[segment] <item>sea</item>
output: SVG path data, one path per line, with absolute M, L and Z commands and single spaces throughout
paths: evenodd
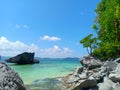
M 73 70 L 74 72 L 76 68 L 81 66 L 80 61 L 79 63 L 79 58 L 35 58 L 37 59 L 41 62 L 38 64 L 23 65 L 19 65 L 11 63 L 7 63 L 7 64 L 19 74 L 23 81 L 27 90 L 61 90 L 54 86 L 57 82 L 54 79 L 54 78 L 61 77 L 65 76 L 71 73 L 73 73 Z M 3 60 L 5 59 L 4 57 L 1 61 L 6 63 L 5 61 Z

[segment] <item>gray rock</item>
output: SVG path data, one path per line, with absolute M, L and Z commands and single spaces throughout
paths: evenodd
M 81 88 L 77 90 L 99 90 L 98 87 L 99 86 L 94 86 L 96 87 L 86 88 Z
M 18 74 L 18 73 L 13 70 L 4 63 L 0 63 L 0 90 L 26 90 L 24 84 L 22 80 Z
M 115 72 L 119 74 L 120 74 L 120 65 L 119 63 L 116 67 Z
M 84 67 L 78 67 L 75 72 L 71 74 L 64 78 L 66 79 L 61 83 L 64 83 L 60 86 L 64 87 L 62 86 L 66 87 L 66 90 L 68 89 L 69 90 L 120 90 L 120 64 L 117 62 L 118 60 L 117 58 L 117 61 L 109 61 L 104 62 L 104 63 L 102 62 L 98 59 L 94 57 L 88 56 L 84 57 L 80 61 L 83 66 Z
M 104 80 L 104 82 L 99 84 L 98 87 L 99 85 L 99 90 L 114 90 L 113 85 L 114 87 L 114 84 L 109 78 L 105 77 Z
M 89 69 L 92 69 L 101 67 L 103 64 L 99 59 L 91 56 L 86 56 L 84 57 L 80 60 L 80 63 L 85 67 Z
M 116 59 L 113 61 L 120 63 L 120 57 Z
M 99 84 L 99 90 L 120 90 L 120 84 L 119 83 L 115 83 L 111 81 L 108 77 L 105 77 L 104 80 L 104 82 Z
M 114 82 L 120 82 L 120 74 L 115 74 L 117 73 L 113 74 L 111 73 L 109 76 L 110 79 Z
M 120 84 L 118 83 L 117 83 L 114 88 L 114 90 L 120 90 Z
M 80 78 L 76 75 L 70 75 L 68 79 L 65 81 L 68 83 L 73 83 L 79 81 Z
M 81 74 L 83 71 L 83 67 L 77 67 L 77 68 L 74 73 L 74 75 Z
M 79 78 L 82 79 L 80 80 L 87 79 L 87 74 L 85 73 L 81 73 L 83 74 L 79 74 Z
M 120 64 L 118 64 L 116 68 L 113 72 L 110 73 L 109 78 L 114 82 L 120 82 Z
M 105 67 L 110 71 L 111 71 L 115 70 L 118 64 L 117 62 L 112 61 L 108 61 L 104 63 L 104 67 Z
M 97 83 L 95 79 L 96 78 L 90 77 L 88 79 L 80 80 L 76 83 L 73 84 L 71 88 L 71 90 L 76 90 L 82 88 L 88 88 L 97 86 Z
M 18 55 L 14 57 L 10 58 L 4 61 L 6 61 L 7 62 L 19 64 L 28 64 L 39 63 L 39 60 L 35 60 L 34 57 L 34 53 L 31 53 L 25 52 L 23 53 Z

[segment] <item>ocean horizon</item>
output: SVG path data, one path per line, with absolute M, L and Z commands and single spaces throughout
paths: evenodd
M 28 90 L 49 90 L 50 87 L 53 87 L 51 86 L 49 86 L 48 82 L 51 83 L 49 82 L 53 83 L 52 78 L 62 77 L 67 75 L 71 73 L 73 73 L 73 70 L 74 72 L 76 68 L 81 66 L 80 61 L 79 63 L 79 58 L 37 58 L 40 62 L 39 64 L 35 64 L 19 65 L 11 63 L 7 63 L 10 67 L 17 72 L 18 72 L 18 73 L 22 79 L 27 89 Z M 4 60 L 7 58 L 1 58 L 1 61 L 6 63 Z M 48 80 L 46 84 L 45 81 L 45 80 Z

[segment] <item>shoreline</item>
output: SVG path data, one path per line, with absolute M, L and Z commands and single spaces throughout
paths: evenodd
M 80 60 L 82 61 L 80 61 L 83 66 L 82 67 L 78 67 L 73 73 L 68 75 L 64 77 L 61 77 L 61 80 L 59 84 L 58 85 L 66 90 L 111 90 L 110 88 L 112 88 L 112 90 L 116 90 L 120 90 L 120 74 L 119 76 L 120 72 L 120 58 L 118 58 L 114 60 L 103 62 L 102 62 L 97 58 L 90 56 L 85 56 Z

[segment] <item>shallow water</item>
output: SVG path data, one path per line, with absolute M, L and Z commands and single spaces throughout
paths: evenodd
M 39 64 L 25 65 L 7 64 L 9 65 L 9 66 L 19 73 L 20 77 L 23 79 L 25 86 L 26 84 L 27 90 L 60 90 L 58 87 L 56 89 L 54 85 L 51 84 L 56 81 L 53 80 L 52 82 L 52 79 L 49 78 L 52 78 L 64 76 L 68 74 L 73 72 L 74 71 L 76 67 L 81 66 L 80 62 L 79 64 L 79 59 L 40 59 L 39 58 L 40 62 Z M 54 86 L 54 89 L 53 88 Z M 53 89 L 50 89 L 51 88 Z

